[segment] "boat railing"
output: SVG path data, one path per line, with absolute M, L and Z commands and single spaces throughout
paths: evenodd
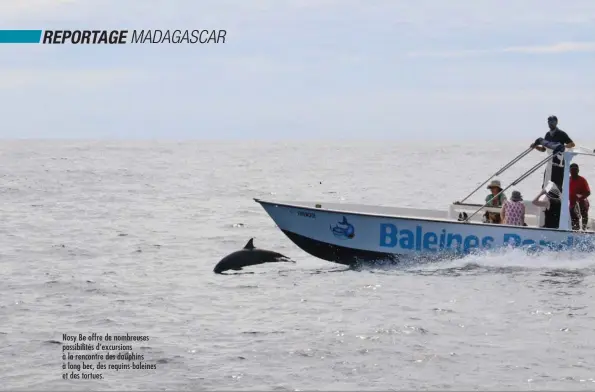
M 517 185 L 532 174 L 538 169 L 545 164 L 557 154 L 554 152 L 544 159 L 525 172 L 518 178 L 512 182 L 498 193 L 494 195 L 492 199 L 497 197 L 503 193 L 511 187 Z M 467 222 L 474 216 L 482 210 L 488 206 L 489 202 L 488 200 L 484 205 L 480 206 L 478 209 L 465 219 L 465 222 Z
M 575 146 L 572 148 L 565 149 L 563 145 L 561 149 L 546 147 L 550 152 L 547 157 L 528 170 L 493 197 L 496 197 L 511 187 L 517 185 L 536 171 L 540 167 L 551 161 L 555 155 L 562 154 L 562 158 L 565 163 L 563 177 L 570 178 L 569 167 L 574 156 L 583 155 L 595 157 L 595 150 L 593 149 L 580 146 Z M 491 176 L 483 183 L 461 201 L 454 202 L 451 208 L 468 208 L 472 207 L 476 210 L 469 215 L 467 214 L 462 218 L 458 219 L 467 223 L 482 210 L 497 212 L 499 209 L 492 209 L 488 207 L 489 201 L 484 204 L 474 204 L 464 203 L 470 196 L 476 192 L 490 180 L 495 176 L 501 174 L 528 154 L 534 149 L 530 148 L 520 154 Z M 561 208 L 560 217 L 559 230 L 571 230 L 570 213 L 569 208 Z M 526 215 L 532 212 L 536 219 L 538 225 L 540 228 L 544 220 L 544 209 L 536 211 L 532 203 L 525 202 L 526 210 Z M 569 181 L 564 181 L 561 191 L 561 201 L 563 205 L 569 205 Z M 589 227 L 595 226 L 595 220 L 589 218 Z M 459 218 L 455 215 L 457 211 L 453 209 L 450 218 Z
M 530 200 L 524 200 L 523 203 L 525 206 L 525 220 L 532 225 L 539 227 L 543 225 L 545 217 L 545 208 L 534 205 Z M 456 202 L 449 205 L 448 218 L 451 219 L 459 219 L 459 214 L 473 212 L 482 207 L 482 204 L 472 203 L 464 203 Z M 495 207 L 483 207 L 482 211 L 497 213 L 501 213 L 501 208 Z M 477 219 L 482 219 L 478 217 Z
M 531 146 L 505 165 L 489 177 L 481 184 L 474 190 L 468 195 L 459 202 L 463 203 L 470 197 L 474 194 L 492 179 L 496 176 L 500 175 L 531 152 L 533 149 Z

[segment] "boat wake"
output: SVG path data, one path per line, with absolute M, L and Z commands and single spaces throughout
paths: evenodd
M 502 248 L 480 254 L 470 255 L 459 260 L 454 260 L 450 262 L 451 266 L 463 266 L 476 265 L 485 267 L 506 268 L 512 268 L 524 270 L 565 269 L 570 270 L 595 269 L 595 255 L 591 253 L 571 250 L 563 251 L 553 251 L 545 250 L 537 252 L 529 252 L 525 250 L 517 248 Z
M 495 274 L 499 273 L 510 274 L 534 271 L 556 274 L 572 274 L 577 273 L 589 275 L 595 275 L 595 254 L 571 250 L 565 251 L 551 251 L 545 250 L 537 252 L 531 252 L 518 248 L 500 248 L 460 257 L 446 257 L 430 259 L 421 257 L 401 258 L 398 263 L 383 261 L 372 263 L 363 263 L 353 267 L 354 270 L 367 271 L 377 273 L 397 271 L 422 275 L 466 275 Z

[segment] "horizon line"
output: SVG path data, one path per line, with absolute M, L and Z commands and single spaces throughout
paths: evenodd
M 103 137 L 85 138 L 63 137 L 0 137 L 0 142 L 171 142 L 175 143 L 180 142 L 214 142 L 219 143 L 223 142 L 227 143 L 260 142 L 285 142 L 300 143 L 304 142 L 313 143 L 356 142 L 390 142 L 401 143 L 405 142 L 434 143 L 441 143 L 447 145 L 482 143 L 491 142 L 503 143 L 502 138 L 462 138 L 458 139 L 449 138 L 445 139 L 439 138 L 413 138 L 391 137 L 384 138 L 380 137 L 365 138 L 363 137 L 336 137 L 314 138 L 265 138 L 261 137 L 251 138 L 211 138 L 207 137 L 197 138 L 192 138 L 134 137 Z M 517 140 L 519 144 L 527 144 L 528 147 L 532 141 L 541 136 L 537 136 L 535 139 L 519 138 Z M 516 144 L 514 139 L 509 139 L 503 144 Z M 591 140 L 584 140 L 595 143 L 595 137 Z M 577 147 L 583 144 L 578 142 Z

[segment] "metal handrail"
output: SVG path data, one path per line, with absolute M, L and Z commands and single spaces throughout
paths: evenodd
M 472 214 L 463 221 L 466 223 L 475 215 L 489 204 L 493 199 L 497 197 L 511 187 L 518 184 L 533 173 L 547 162 L 547 161 L 552 159 L 557 153 L 553 153 L 543 160 L 527 171 L 516 180 L 512 182 L 512 183 L 495 195 L 490 199 L 482 206 Z
M 455 204 L 459 203 L 463 203 L 466 200 L 472 195 L 476 192 L 482 187 L 492 178 L 496 176 L 501 174 L 528 154 L 533 150 L 533 147 L 530 147 L 519 155 L 488 178 L 485 182 L 478 186 L 478 187 L 462 200 L 455 203 Z

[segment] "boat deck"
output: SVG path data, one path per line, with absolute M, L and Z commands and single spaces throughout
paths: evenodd
M 466 203 L 462 204 L 452 203 L 447 210 L 428 209 L 408 207 L 381 206 L 361 204 L 328 202 L 300 201 L 268 200 L 255 199 L 255 201 L 290 206 L 299 208 L 320 210 L 332 212 L 358 214 L 399 218 L 428 219 L 453 222 L 457 222 L 460 213 L 466 213 L 470 216 L 483 205 Z M 525 217 L 525 221 L 528 227 L 542 227 L 544 220 L 544 215 L 543 208 L 535 206 L 530 201 L 524 200 L 526 210 Z M 496 212 L 500 212 L 500 208 L 491 208 L 485 207 L 471 218 L 469 222 L 491 225 L 491 223 L 483 223 L 483 215 L 485 211 Z M 595 226 L 595 219 L 589 219 L 588 232 Z

